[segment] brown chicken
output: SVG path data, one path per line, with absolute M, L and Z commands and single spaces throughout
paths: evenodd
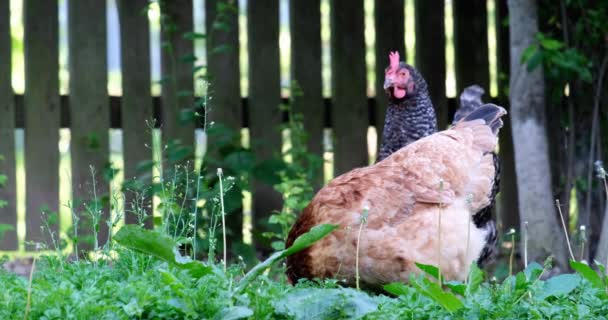
M 361 284 L 371 289 L 393 281 L 407 281 L 411 273 L 421 273 L 414 263 L 440 265 L 445 279 L 464 280 L 472 262 L 478 259 L 485 243 L 487 230 L 476 228 L 471 215 L 489 204 L 494 180 L 495 170 L 492 152 L 496 148 L 498 131 L 502 125 L 501 117 L 507 113 L 503 108 L 487 103 L 468 115 L 450 129 L 427 136 L 399 150 L 384 160 L 371 166 L 353 170 L 336 178 L 318 192 L 311 202 L 303 211 L 290 232 L 287 242 L 288 247 L 301 234 L 320 224 L 339 224 L 340 228 L 307 249 L 287 259 L 287 275 L 292 284 L 301 278 L 333 278 L 344 280 L 347 285 L 355 285 L 355 262 L 360 224 L 365 222 L 359 243 L 359 268 Z M 367 212 L 367 221 L 363 222 L 363 213 Z M 439 237 L 439 216 L 441 214 L 441 228 Z

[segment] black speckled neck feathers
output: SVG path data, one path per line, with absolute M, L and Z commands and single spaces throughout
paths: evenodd
M 426 82 L 418 72 L 412 67 L 408 67 L 415 81 L 416 89 L 412 95 L 408 95 L 402 99 L 390 99 L 386 114 L 381 143 L 376 162 L 381 161 L 403 147 L 421 138 L 437 132 L 437 123 L 436 116 L 432 102 L 429 96 Z

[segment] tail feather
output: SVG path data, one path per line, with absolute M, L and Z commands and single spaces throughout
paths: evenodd
M 480 119 L 484 120 L 486 124 L 491 128 L 494 135 L 498 133 L 499 129 L 502 128 L 503 124 L 501 117 L 507 114 L 506 110 L 503 108 L 494 104 L 484 104 L 470 113 L 460 120 L 461 122 L 471 121 L 475 120 Z
M 458 122 L 475 110 L 483 105 L 481 98 L 485 92 L 483 88 L 477 85 L 473 85 L 464 89 L 460 97 L 460 108 L 456 111 L 452 125 Z

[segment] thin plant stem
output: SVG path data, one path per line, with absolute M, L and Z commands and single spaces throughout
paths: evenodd
M 524 221 L 524 268 L 527 268 L 528 264 L 528 250 L 527 252 L 528 244 L 528 221 Z
M 534 287 L 535 284 L 542 278 L 544 274 L 547 270 L 547 267 L 544 267 L 541 272 L 540 274 L 532 283 L 528 288 L 525 293 L 520 296 L 513 304 L 513 305 L 517 305 L 521 299 L 527 295 L 530 296 L 531 292 L 529 290 Z
M 573 253 L 568 234 L 567 229 L 561 207 L 559 199 L 556 199 L 555 201 L 561 219 L 562 225 L 566 239 L 570 255 L 572 260 L 575 261 L 577 261 L 576 260 Z
M 511 235 L 511 250 L 509 260 L 509 276 L 512 276 L 513 274 L 513 264 L 515 248 L 515 232 L 512 228 L 510 231 Z
M 68 202 L 67 206 L 69 207 L 72 217 L 73 236 L 74 238 L 74 249 L 76 262 L 79 262 L 78 235 L 78 226 L 80 218 L 76 213 L 70 200 Z
M 582 224 L 586 224 L 590 223 L 588 214 L 591 212 L 591 198 L 592 189 L 593 161 L 596 154 L 596 148 L 598 137 L 600 103 L 604 87 L 603 82 L 605 73 L 608 66 L 608 53 L 606 53 L 603 58 L 600 67 L 595 89 L 595 94 L 593 102 L 593 107 L 591 129 L 589 148 L 587 174 L 587 184 L 585 210 L 586 214 Z
M 193 246 L 193 260 L 196 260 L 196 254 L 197 250 L 196 245 L 197 241 L 196 240 L 198 230 L 197 227 L 198 204 L 198 203 L 200 187 L 200 183 L 201 179 L 200 170 L 196 170 L 198 171 L 197 180 L 197 186 L 196 197 L 194 200 L 194 225 Z
M 472 210 L 471 206 L 472 200 L 472 194 L 467 195 L 467 205 L 468 209 L 467 220 L 467 232 L 466 245 L 465 256 L 468 260 L 469 255 L 470 245 L 470 240 L 471 222 L 471 218 Z M 467 275 L 466 282 L 468 285 L 470 278 L 469 280 L 470 271 Z
M 184 167 L 185 177 L 185 186 L 184 195 L 178 216 L 177 225 L 175 226 L 180 226 L 180 224 L 184 224 L 184 230 L 186 225 L 187 227 L 187 222 L 183 221 L 182 216 L 183 218 L 183 214 L 185 207 L 190 184 L 189 180 L 188 171 L 190 163 L 189 164 L 189 160 Z M 186 236 L 183 233 L 179 235 L 182 236 Z
M 581 225 L 579 231 L 580 229 L 581 239 L 581 246 L 580 259 L 581 261 L 584 260 L 585 251 L 586 235 L 586 227 L 583 225 Z
M 42 221 L 44 225 L 45 226 L 41 227 L 42 230 L 46 229 L 48 233 L 51 240 L 51 244 L 53 245 L 53 248 L 58 256 L 61 256 L 61 250 L 55 237 L 55 233 L 52 229 L 51 224 L 49 221 L 50 217 L 49 211 L 45 209 L 41 210 Z M 63 268 L 63 263 L 62 259 L 60 259 L 60 263 Z
M 222 222 L 223 244 L 223 262 L 224 272 L 226 272 L 227 251 L 226 244 L 227 246 L 226 236 L 226 232 L 225 211 L 224 207 L 223 190 L 223 183 L 222 179 L 223 175 L 223 172 L 221 168 L 217 168 L 217 174 L 219 179 L 220 189 L 220 196 L 221 212 Z
M 126 207 L 121 207 L 121 201 L 119 200 L 119 196 L 120 192 L 116 190 L 121 190 L 116 185 L 114 179 L 112 179 L 111 191 L 112 195 L 112 206 L 115 210 L 115 214 L 113 218 L 111 210 L 108 222 L 108 234 L 107 238 L 106 243 L 103 248 L 109 252 L 112 248 L 112 240 L 113 230 L 125 214 Z M 121 198 L 126 199 L 125 195 L 123 193 Z
M 359 267 L 360 245 L 360 241 L 363 228 L 367 221 L 368 211 L 369 213 L 369 209 L 368 207 L 364 207 L 360 222 L 357 239 L 356 256 L 356 262 L 355 266 L 356 270 L 355 269 L 356 275 L 356 289 L 360 291 L 360 272 Z
M 442 243 L 441 230 L 442 219 L 443 203 L 441 202 L 439 203 L 438 218 L 438 227 L 437 232 L 438 230 L 437 252 L 437 261 L 438 275 L 438 279 L 440 286 L 442 283 L 442 274 L 441 261 L 442 263 L 441 254 L 441 241 Z M 440 190 L 439 188 L 440 198 L 443 191 L 443 180 L 440 180 Z
M 95 168 L 92 166 L 90 166 L 90 171 L 92 179 L 93 194 L 94 208 L 91 214 L 93 221 L 94 246 L 95 253 L 98 249 L 99 245 L 98 235 L 99 221 L 99 211 L 98 213 L 99 208 L 98 207 L 96 185 L 95 172 Z
M 176 165 L 174 167 L 174 172 L 171 188 L 172 194 L 170 202 L 172 203 L 176 203 L 175 195 L 177 188 L 177 178 L 179 167 L 180 166 Z M 173 211 L 173 206 L 170 206 L 170 216 L 172 219 L 172 225 L 174 226 L 173 235 L 173 239 L 177 239 L 178 235 L 177 232 L 178 228 L 176 227 L 177 225 L 176 215 L 178 214 Z
M 605 190 L 606 198 L 607 200 L 608 198 L 608 184 L 605 174 L 602 178 Z
M 606 174 L 602 167 L 602 173 L 603 171 L 602 178 L 605 190 L 606 195 L 606 199 L 608 199 L 608 183 L 606 178 Z M 606 261 L 606 265 L 605 263 L 606 269 L 606 276 L 608 279 L 608 256 L 607 254 Z M 608 295 L 608 286 L 606 286 L 606 292 Z
M 24 320 L 27 320 L 31 306 L 32 282 L 33 284 L 33 275 L 35 271 L 35 268 L 37 256 L 34 256 L 29 276 L 28 290 L 26 306 L 24 317 Z

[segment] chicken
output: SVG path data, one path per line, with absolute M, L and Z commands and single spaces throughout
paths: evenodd
M 344 280 L 347 285 L 354 285 L 356 249 L 358 244 L 360 261 L 359 267 L 361 283 L 370 289 L 394 281 L 407 281 L 411 272 L 421 273 L 414 263 L 440 265 L 445 279 L 465 280 L 471 263 L 479 258 L 485 245 L 488 231 L 474 226 L 472 215 L 490 204 L 495 172 L 492 151 L 496 148 L 498 131 L 502 124 L 501 117 L 507 113 L 503 108 L 488 103 L 470 113 L 450 129 L 425 137 L 395 152 L 384 160 L 371 166 L 353 170 L 336 178 L 318 192 L 311 202 L 303 211 L 288 235 L 287 246 L 291 245 L 296 238 L 316 225 L 328 223 L 341 226 L 335 231 L 309 248 L 287 258 L 287 276 L 293 284 L 300 278 L 334 278 Z M 359 242 L 357 235 L 365 210 L 367 219 Z M 438 236 L 439 215 L 441 215 L 441 237 Z
M 433 105 L 429 96 L 426 82 L 419 72 L 413 67 L 399 60 L 399 52 L 390 52 L 389 57 L 389 65 L 385 71 L 385 81 L 384 88 L 389 98 L 381 144 L 376 161 L 380 161 L 405 146 L 421 138 L 437 132 L 437 120 Z M 499 170 L 496 170 L 495 182 L 490 205 L 482 209 L 474 217 L 475 225 L 488 231 L 486 243 L 477 264 L 482 267 L 488 264 L 495 254 L 497 235 L 496 226 L 492 218 L 492 211 L 499 184 Z M 479 86 L 473 85 L 464 89 L 460 97 L 460 107 L 455 114 L 453 124 L 460 120 L 478 108 L 483 104 L 481 98 L 485 91 Z M 494 154 L 495 167 L 499 169 L 499 158 Z
M 490 202 L 487 206 L 482 208 L 473 215 L 473 221 L 476 227 L 481 229 L 486 230 L 486 243 L 477 261 L 478 267 L 483 267 L 492 261 L 496 253 L 497 231 L 495 222 L 492 218 L 492 213 L 495 203 L 496 196 L 499 192 L 500 178 L 500 159 L 494 150 L 492 154 L 495 169 L 495 173 L 493 185 L 490 195 Z M 460 97 L 460 106 L 454 116 L 453 125 L 483 105 L 481 98 L 485 92 L 479 85 L 473 85 L 464 89 Z
M 389 97 L 389 103 L 386 113 L 381 143 L 377 157 L 377 163 L 408 144 L 437 131 L 437 121 L 435 111 L 429 95 L 426 82 L 419 72 L 412 66 L 399 61 L 399 52 L 390 52 L 389 57 L 389 65 L 386 69 L 384 87 Z

